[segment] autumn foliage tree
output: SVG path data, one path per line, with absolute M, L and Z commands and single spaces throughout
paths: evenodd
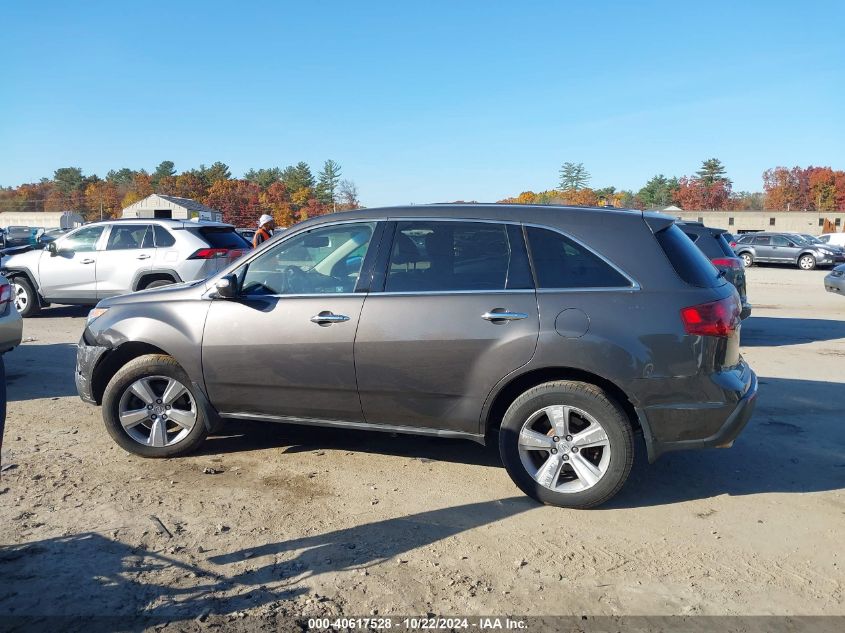
M 261 212 L 260 196 L 261 192 L 260 188 L 256 183 L 245 180 L 233 180 L 219 179 L 212 184 L 205 199 L 205 205 L 223 212 L 224 220 L 239 226 L 254 226 Z

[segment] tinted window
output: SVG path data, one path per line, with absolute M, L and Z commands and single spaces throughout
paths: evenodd
M 761 236 L 759 237 L 755 237 L 753 241 L 754 245 L 770 245 L 772 239 L 768 236 Z
M 93 226 L 80 229 L 64 238 L 57 243 L 58 250 L 65 250 L 79 252 L 93 251 L 98 241 L 104 230 L 104 226 L 100 225 L 98 226 Z
M 123 224 L 118 225 L 112 225 L 105 250 L 115 250 L 138 249 L 142 248 L 149 227 L 147 225 Z
M 168 230 L 159 225 L 154 225 L 155 245 L 160 248 L 173 246 L 175 244 L 175 240 Z
M 531 288 L 530 272 L 520 229 L 516 226 L 494 223 L 413 221 L 415 222 L 398 222 L 392 247 L 390 265 L 385 290 L 391 292 L 474 291 Z
M 735 254 L 727 238 L 727 234 L 720 234 L 715 236 L 718 245 L 721 250 L 723 255 L 730 257 L 735 257 Z
M 784 237 L 780 236 L 772 236 L 772 245 L 777 246 L 789 246 L 791 242 Z
M 554 231 L 528 226 L 527 231 L 531 255 L 539 288 L 631 287 L 631 282 L 609 264 L 580 244 Z M 697 249 L 682 231 L 678 230 L 679 237 L 687 243 L 692 251 Z
M 686 236 L 677 225 L 673 225 L 655 234 L 657 240 L 676 272 L 686 283 L 700 287 L 715 287 L 720 285 L 718 271 L 703 254 Z
M 226 227 L 202 227 L 197 230 L 201 237 L 213 248 L 242 249 L 247 248 L 251 248 L 251 244 L 246 240 L 232 228 Z
M 699 238 L 700 237 L 696 234 L 688 232 L 684 232 L 695 244 Z
M 354 291 L 360 274 L 361 267 L 375 227 L 374 223 L 352 223 L 313 229 L 275 244 L 249 264 L 242 285 L 242 293 L 268 295 L 349 293 Z

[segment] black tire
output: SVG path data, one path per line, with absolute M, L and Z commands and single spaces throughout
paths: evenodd
M 18 276 L 11 280 L 13 296 L 15 306 L 22 318 L 27 318 L 36 316 L 41 312 L 40 298 L 30 282 L 26 277 Z M 21 303 L 26 303 L 20 308 Z
M 0 451 L 2 451 L 2 443 L 4 431 L 6 415 L 7 392 L 6 387 L 5 368 L 3 356 L 0 354 Z
M 754 259 L 750 252 L 744 252 L 739 256 L 743 261 L 745 268 L 750 268 L 754 263 Z
M 106 429 L 115 442 L 128 452 L 145 457 L 154 458 L 163 458 L 181 456 L 191 453 L 204 441 L 207 435 L 205 416 L 193 389 L 189 376 L 172 357 L 164 355 L 145 355 L 132 360 L 124 366 L 112 377 L 105 390 L 102 403 L 103 417 Z M 173 378 L 183 384 L 194 401 L 196 409 L 196 421 L 189 433 L 177 443 L 166 446 L 153 446 L 142 444 L 131 437 L 121 424 L 119 416 L 119 408 L 121 399 L 130 387 L 140 378 L 161 377 Z
M 158 288 L 174 284 L 175 282 L 171 280 L 163 279 L 160 279 L 149 282 L 140 289 L 144 290 Z
M 607 501 L 619 491 L 629 475 L 633 463 L 634 447 L 632 427 L 628 417 L 618 404 L 601 389 L 592 384 L 573 381 L 556 381 L 538 385 L 519 396 L 510 406 L 504 416 L 499 434 L 500 454 L 506 469 L 516 485 L 528 495 L 545 504 L 569 508 L 584 509 L 599 505 Z M 559 492 L 539 484 L 527 470 L 521 459 L 518 444 L 523 425 L 537 412 L 546 407 L 563 405 L 576 407 L 594 418 L 605 431 L 609 445 L 610 459 L 605 472 L 591 487 L 575 492 Z M 565 464 L 560 476 L 575 476 L 567 472 Z
M 810 254 L 801 254 L 798 259 L 797 265 L 799 269 L 808 271 L 816 268 L 816 260 L 814 256 Z

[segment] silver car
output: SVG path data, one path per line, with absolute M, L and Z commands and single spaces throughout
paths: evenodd
M 0 447 L 2 447 L 2 440 L 6 410 L 6 392 L 5 367 L 2 355 L 20 344 L 22 336 L 22 318 L 12 306 L 12 299 L 13 293 L 11 284 L 4 277 L 0 276 Z
M 42 250 L 31 250 L 4 258 L 1 271 L 12 282 L 15 307 L 23 317 L 33 316 L 49 304 L 92 305 L 103 299 L 122 294 L 211 276 L 224 268 L 252 246 L 228 224 L 162 219 L 99 221 L 79 228 L 50 243 Z
M 825 276 L 824 281 L 825 289 L 829 292 L 845 295 L 845 264 L 835 267 L 829 274 Z

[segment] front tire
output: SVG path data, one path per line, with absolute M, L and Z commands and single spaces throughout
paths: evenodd
M 525 392 L 514 401 L 505 413 L 500 430 L 500 454 L 506 469 L 516 485 L 528 495 L 545 504 L 563 507 L 584 509 L 603 504 L 619 491 L 630 473 L 634 455 L 633 432 L 627 415 L 604 391 L 592 384 L 573 381 L 556 381 L 539 385 Z
M 186 455 L 196 449 L 207 437 L 205 417 L 196 397 L 188 375 L 173 358 L 165 355 L 145 355 L 132 360 L 119 370 L 109 382 L 104 393 L 102 405 L 104 422 L 108 432 L 115 442 L 128 452 L 145 457 L 160 458 Z
M 21 277 L 16 277 L 11 281 L 15 307 L 22 318 L 26 318 L 38 315 L 41 309 L 39 297 L 28 279 Z
M 804 254 L 799 257 L 798 263 L 798 267 L 802 270 L 813 270 L 816 266 L 816 261 L 815 257 L 809 254 Z

